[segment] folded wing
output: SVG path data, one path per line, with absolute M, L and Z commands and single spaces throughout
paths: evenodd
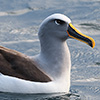
M 37 82 L 47 82 L 51 81 L 50 77 L 45 74 L 47 73 L 45 73 L 41 70 L 39 69 L 35 63 L 35 62 L 25 55 L 21 53 L 14 50 L 13 50 L 0 46 L 0 73 L 2 73 L 2 74 L 10 76 L 15 77 L 26 80 Z

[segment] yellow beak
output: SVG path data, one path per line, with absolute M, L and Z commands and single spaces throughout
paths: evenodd
M 69 23 L 69 27 L 67 32 L 69 36 L 70 37 L 76 39 L 83 42 L 87 44 L 93 48 L 94 48 L 95 44 L 95 43 L 94 39 L 88 36 L 83 34 L 76 29 L 71 23 Z

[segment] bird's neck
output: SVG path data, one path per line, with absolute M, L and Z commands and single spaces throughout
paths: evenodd
M 57 79 L 61 77 L 62 79 L 62 77 L 65 78 L 63 77 L 67 78 L 67 76 L 70 80 L 69 76 L 70 78 L 70 68 L 71 64 L 70 59 L 70 54 L 66 41 L 61 41 L 53 39 L 54 38 L 50 39 L 49 38 L 45 40 L 41 39 L 43 40 L 40 40 L 41 46 L 41 51 L 39 57 L 38 55 L 38 60 L 39 60 L 41 69 L 42 69 L 52 77 L 55 79 L 57 78 Z

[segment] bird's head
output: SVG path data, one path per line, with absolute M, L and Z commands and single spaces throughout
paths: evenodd
M 87 44 L 93 48 L 94 48 L 95 44 L 95 43 L 94 39 L 84 34 L 83 34 L 75 28 L 72 24 L 70 19 L 66 16 L 62 14 L 54 14 L 48 17 L 41 23 L 39 31 L 39 36 L 40 38 L 45 36 L 46 34 L 46 36 L 58 39 L 62 41 L 64 41 L 70 37 L 71 38 L 76 39 L 83 42 Z

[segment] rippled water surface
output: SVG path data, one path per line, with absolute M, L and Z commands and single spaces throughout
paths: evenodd
M 74 25 L 76 27 L 81 31 L 86 34 L 92 37 L 93 37 L 96 42 L 96 45 L 94 49 L 91 48 L 83 43 L 80 42 L 76 40 L 69 40 L 67 41 L 71 54 L 72 63 L 71 78 L 71 85 L 70 94 L 20 94 L 0 93 L 0 100 L 100 100 L 100 48 L 100 1 L 98 0 L 59 0 L 61 1 L 55 0 L 45 0 L 47 1 L 41 0 L 0 0 L 0 45 L 13 49 L 17 50 L 27 55 L 32 56 L 33 56 L 39 53 L 40 48 L 39 41 L 37 34 L 39 26 L 39 25 L 42 21 L 42 20 L 51 14 L 56 13 L 61 13 L 66 15 L 71 18 Z

